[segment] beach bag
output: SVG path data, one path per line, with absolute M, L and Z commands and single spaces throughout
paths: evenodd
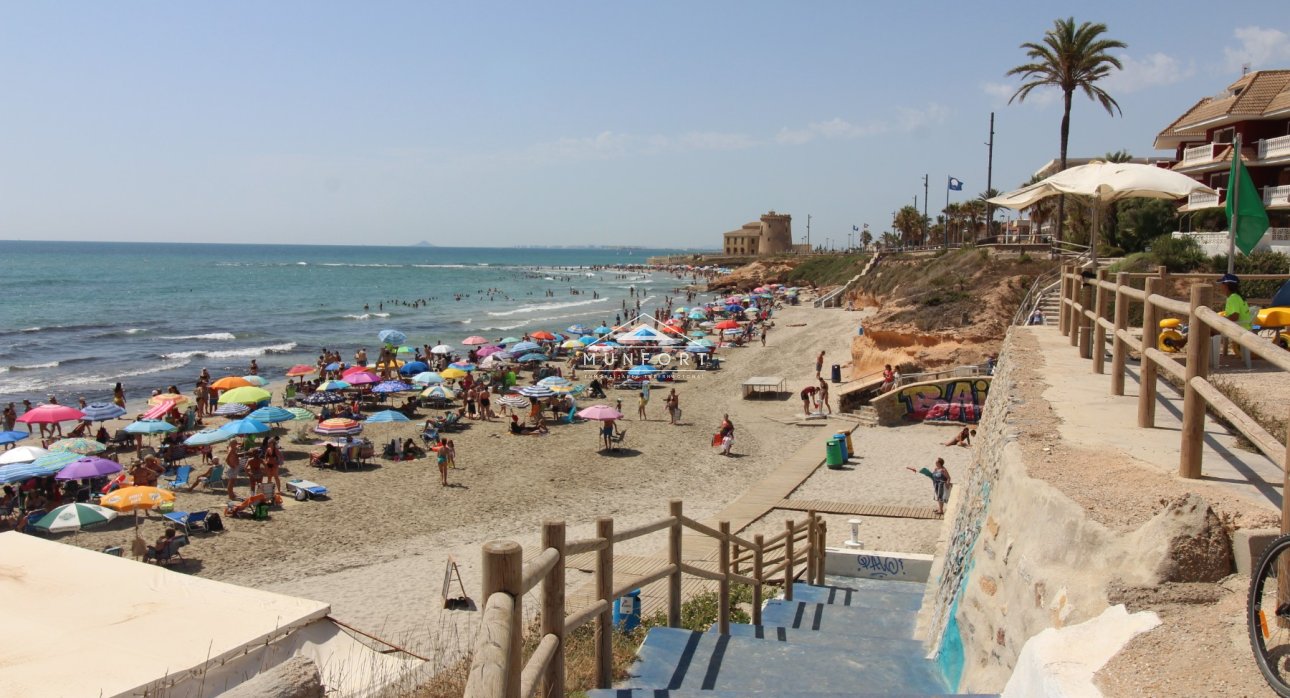
M 213 533 L 223 531 L 224 527 L 221 517 L 217 513 L 212 513 L 207 516 L 206 525 L 208 531 Z
M 712 441 L 712 447 L 718 447 L 722 445 L 722 435 L 719 433 L 714 434 Z

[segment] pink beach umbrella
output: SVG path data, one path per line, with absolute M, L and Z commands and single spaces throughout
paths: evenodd
M 471 346 L 487 344 L 489 340 L 481 336 L 470 336 L 462 341 L 462 344 Z
M 47 424 L 78 420 L 84 417 L 83 413 L 79 410 L 68 406 L 55 404 L 42 404 L 17 417 L 16 421 L 28 424 Z
M 583 409 L 577 413 L 577 416 L 590 420 L 601 421 L 614 421 L 622 419 L 623 415 L 619 411 L 608 405 L 600 404 L 596 404 Z
M 371 372 L 365 371 L 346 375 L 344 380 L 354 386 L 380 383 L 383 379 L 379 376 Z
M 481 358 L 486 357 L 492 354 L 502 351 L 502 347 L 492 346 L 484 346 L 477 350 L 476 355 Z

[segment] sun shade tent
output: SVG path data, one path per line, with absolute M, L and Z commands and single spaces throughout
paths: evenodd
M 0 598 L 6 599 L 5 632 L 0 638 L 0 666 L 4 666 L 4 692 L 16 695 L 166 695 L 176 697 L 212 697 L 297 654 L 314 659 L 329 690 L 352 696 L 373 695 L 422 662 L 403 655 L 378 653 L 352 637 L 328 618 L 330 607 L 322 602 L 271 593 L 188 575 L 118 557 L 13 532 L 0 533 Z

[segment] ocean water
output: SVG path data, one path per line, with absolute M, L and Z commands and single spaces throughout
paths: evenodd
M 493 339 L 537 329 L 560 331 L 576 322 L 592 326 L 613 321 L 633 285 L 644 296 L 643 309 L 683 282 L 669 274 L 592 269 L 602 265 L 644 264 L 651 255 L 676 253 L 670 250 L 586 250 L 412 247 L 182 244 L 0 241 L 0 401 L 44 401 L 52 392 L 64 403 L 110 398 L 112 385 L 119 380 L 132 398 L 175 383 L 188 392 L 203 367 L 216 376 L 244 373 L 254 357 L 266 378 L 280 378 L 289 365 L 315 362 L 322 347 L 338 349 L 347 360 L 360 345 L 375 357 L 378 331 L 392 327 L 407 334 L 411 345 L 446 343 L 459 348 L 461 339 L 477 334 Z M 422 307 L 406 305 L 416 299 L 431 299 Z M 500 291 L 489 299 L 486 288 Z

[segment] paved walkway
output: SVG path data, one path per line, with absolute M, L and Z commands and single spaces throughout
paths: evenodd
M 1110 359 L 1105 362 L 1105 375 L 1093 374 L 1091 360 L 1081 359 L 1078 350 L 1054 327 L 1024 327 L 1016 330 L 1031 332 L 1040 344 L 1046 364 L 1045 382 L 1050 386 L 1043 394 L 1062 421 L 1059 430 L 1063 438 L 1077 444 L 1119 450 L 1175 476 L 1179 469 L 1183 395 L 1162 377 L 1157 382 L 1156 428 L 1143 430 L 1137 426 L 1137 403 L 1140 381 L 1140 365 L 1135 361 L 1128 362 L 1124 396 L 1113 396 L 1111 392 Z M 1236 447 L 1238 439 L 1211 417 L 1206 417 L 1202 479 L 1216 483 L 1261 505 L 1270 505 L 1279 511 L 1282 501 L 1283 473 L 1280 466 L 1262 454 Z

